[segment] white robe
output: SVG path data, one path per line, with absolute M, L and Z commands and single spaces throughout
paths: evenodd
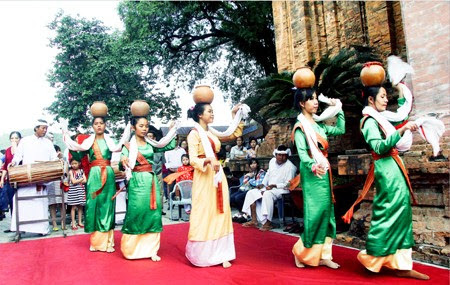
M 24 138 L 20 141 L 13 159 L 13 162 L 17 165 L 22 161 L 23 165 L 31 164 L 40 161 L 50 161 L 57 160 L 57 154 L 51 141 L 46 138 L 38 138 L 35 134 Z M 13 207 L 12 217 L 10 231 L 16 231 L 16 211 L 19 210 L 19 218 L 20 222 L 34 220 L 48 219 L 49 214 L 48 209 L 48 198 L 37 198 L 35 199 L 19 201 L 18 207 Z M 49 221 L 44 222 L 20 225 L 20 231 L 44 234 L 49 233 Z M 31 184 L 17 188 L 17 193 L 14 197 L 14 204 L 17 194 L 20 197 L 42 195 L 47 195 L 47 190 L 37 191 L 36 188 L 36 184 Z
M 276 163 L 276 159 L 273 157 L 269 163 L 269 168 L 263 180 L 262 184 L 266 186 L 275 184 L 276 188 L 269 190 L 264 189 L 266 188 L 249 190 L 246 195 L 242 211 L 250 216 L 251 214 L 250 206 L 256 202 L 256 207 L 257 219 L 261 224 L 265 224 L 267 220 L 272 221 L 274 204 L 283 194 L 289 193 L 289 190 L 285 189 L 290 179 L 295 178 L 296 168 L 293 163 L 288 160 L 285 164 L 280 165 Z M 263 190 L 264 194 L 262 195 Z

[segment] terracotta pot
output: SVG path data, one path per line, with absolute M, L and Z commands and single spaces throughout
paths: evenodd
M 206 85 L 197 85 L 194 89 L 192 93 L 193 95 L 193 99 L 196 104 L 201 103 L 206 103 L 211 104 L 214 98 L 214 94 L 210 86 Z
M 298 69 L 294 74 L 292 79 L 295 86 L 295 87 L 300 88 L 312 88 L 315 84 L 315 76 L 311 69 L 307 67 L 303 67 L 303 68 Z
M 105 103 L 106 102 L 100 101 L 95 101 L 91 106 L 90 108 L 92 116 L 95 117 L 106 117 L 108 112 L 108 108 Z
M 365 62 L 363 69 L 361 70 L 360 77 L 363 85 L 367 87 L 368 86 L 378 86 L 382 85 L 385 79 L 385 71 L 381 63 L 379 62 L 367 62 L 366 64 Z
M 148 115 L 149 113 L 150 106 L 149 105 L 146 101 L 142 100 L 135 100 L 131 105 L 130 110 L 131 108 L 131 113 L 133 116 L 140 117 L 144 117 Z

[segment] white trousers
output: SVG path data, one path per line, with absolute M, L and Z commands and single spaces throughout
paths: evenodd
M 37 198 L 29 200 L 19 200 L 18 209 L 14 205 L 12 215 L 10 231 L 16 231 L 16 211 L 19 211 L 19 222 L 34 220 L 48 219 L 49 215 L 48 198 L 45 198 Z M 30 224 L 20 225 L 19 230 L 21 231 L 35 233 L 45 234 L 49 233 L 49 221 L 34 223 Z M 17 196 L 21 197 L 43 195 L 47 195 L 47 190 L 36 191 L 36 186 L 35 184 L 23 187 L 18 188 L 17 193 L 14 197 L 14 204 Z
M 262 224 L 266 224 L 267 220 L 272 221 L 274 204 L 277 200 L 281 198 L 282 194 L 289 193 L 289 190 L 283 189 L 274 188 L 270 190 L 267 190 L 263 189 L 253 189 L 248 191 L 246 195 L 242 211 L 247 214 L 251 216 L 251 211 L 250 206 L 254 203 L 256 203 L 256 208 L 257 220 Z M 265 190 L 263 196 L 262 194 L 263 190 Z

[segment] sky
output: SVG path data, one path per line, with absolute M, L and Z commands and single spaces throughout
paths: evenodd
M 54 99 L 55 90 L 49 86 L 46 78 L 49 71 L 52 67 L 57 50 L 53 49 L 48 46 L 52 33 L 47 27 L 61 8 L 65 14 L 74 16 L 78 14 L 82 17 L 90 19 L 95 18 L 101 21 L 106 25 L 114 29 L 123 30 L 123 25 L 117 13 L 118 1 L 0 1 L 0 120 L 0 135 L 16 130 L 34 127 L 33 122 L 38 118 L 46 118 L 49 122 L 53 121 L 51 116 L 45 113 L 44 108 L 48 107 Z M 179 97 L 178 103 L 182 109 L 181 118 L 183 125 L 187 125 L 186 118 L 186 112 L 188 108 L 194 105 L 190 92 L 185 90 L 180 90 L 176 93 Z M 230 112 L 216 112 L 215 125 L 225 124 L 231 117 Z M 224 101 L 221 92 L 213 87 L 215 94 L 215 99 L 212 105 L 217 111 Z M 59 128 L 55 124 L 50 130 L 57 132 Z M 159 120 L 151 119 L 158 124 Z M 227 103 L 228 110 L 231 104 Z

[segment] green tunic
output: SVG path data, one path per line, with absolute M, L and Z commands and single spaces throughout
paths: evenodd
M 306 248 L 310 248 L 315 244 L 323 244 L 326 237 L 336 238 L 336 226 L 334 210 L 334 206 L 332 201 L 330 184 L 329 179 L 329 174 L 327 173 L 320 178 L 314 175 L 312 171 L 312 167 L 315 163 L 313 158 L 310 157 L 308 153 L 309 147 L 304 134 L 300 129 L 295 130 L 295 142 L 300 160 L 300 169 L 301 183 L 304 202 L 304 231 L 301 236 L 303 243 Z M 337 114 L 337 126 L 328 126 L 322 123 L 313 124 L 312 128 L 326 140 L 328 135 L 341 135 L 345 133 L 345 121 L 344 114 L 342 111 Z
M 115 181 L 115 177 L 113 169 L 109 166 L 106 167 L 107 173 L 107 179 L 104 187 L 101 193 L 96 198 L 92 198 L 92 193 L 96 192 L 101 186 L 101 169 L 99 166 L 95 166 L 90 169 L 87 184 L 86 196 L 85 227 L 85 232 L 89 233 L 94 231 L 107 232 L 115 227 L 115 201 L 110 200 L 116 192 Z M 111 160 L 111 152 L 107 146 L 105 139 L 96 139 L 104 160 Z M 83 156 L 88 154 L 90 162 L 96 160 L 92 146 L 88 151 L 80 152 L 71 152 L 72 156 L 80 161 Z
M 157 209 L 153 210 L 150 209 L 150 198 L 153 180 L 159 178 L 152 172 L 132 172 L 132 177 L 128 184 L 128 199 L 127 210 L 122 229 L 122 232 L 126 234 L 143 234 L 153 232 L 162 232 L 162 212 L 160 183 L 155 181 Z M 154 148 L 148 143 L 144 146 L 138 148 L 139 152 L 145 157 L 149 164 L 153 164 L 153 159 L 154 153 L 164 152 L 175 148 L 176 144 L 176 140 L 174 138 L 168 145 L 162 148 Z M 129 156 L 129 151 L 125 146 L 122 150 L 122 156 Z M 138 160 L 135 165 L 139 165 Z
M 373 206 L 371 224 L 366 243 L 367 254 L 374 256 L 385 256 L 396 253 L 397 249 L 406 249 L 411 248 L 414 244 L 412 229 L 412 210 L 411 210 L 409 189 L 405 178 L 400 168 L 392 157 L 386 157 L 374 161 L 375 169 L 374 174 L 375 180 L 376 194 L 373 201 Z M 380 155 L 384 154 L 390 151 L 401 138 L 397 130 L 393 135 L 385 139 L 384 138 L 376 120 L 369 117 L 364 123 L 362 130 L 363 135 L 366 141 L 374 152 Z

